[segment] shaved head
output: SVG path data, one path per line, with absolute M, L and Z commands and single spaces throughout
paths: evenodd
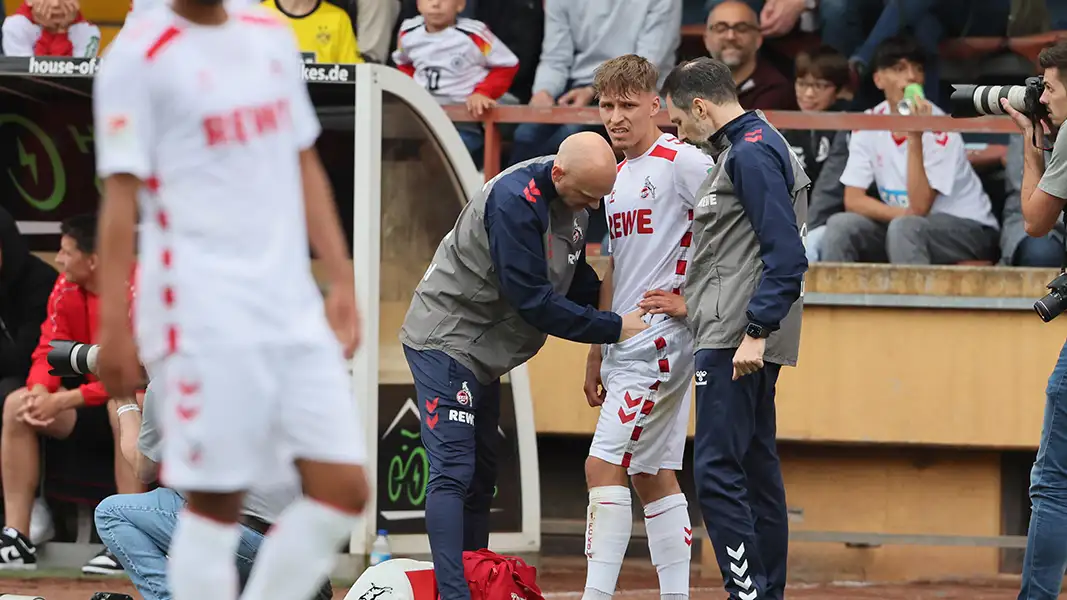
M 559 193 L 566 203 L 574 209 L 597 208 L 601 198 L 611 193 L 617 172 L 615 155 L 608 142 L 599 134 L 592 132 L 580 132 L 567 137 L 560 145 L 552 171 L 553 180 Z

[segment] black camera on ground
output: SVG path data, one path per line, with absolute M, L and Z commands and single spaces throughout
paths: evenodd
M 957 118 L 971 118 L 992 115 L 1002 115 L 1006 114 L 1001 104 L 1001 99 L 1007 99 L 1010 106 L 1016 110 L 1030 117 L 1035 123 L 1048 117 L 1047 107 L 1039 101 L 1044 89 L 1044 81 L 1042 75 L 1026 78 L 1024 85 L 954 85 L 954 90 L 950 96 L 951 116 Z
M 99 349 L 98 345 L 82 343 L 64 340 L 54 340 L 50 342 L 51 348 L 46 357 L 48 363 L 52 368 L 49 373 L 54 376 L 63 377 L 72 377 L 96 374 L 97 360 Z

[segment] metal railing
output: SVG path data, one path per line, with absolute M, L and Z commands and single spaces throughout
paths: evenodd
M 947 116 L 931 116 L 927 117 L 837 112 L 809 113 L 794 111 L 764 111 L 768 119 L 778 129 L 837 130 L 916 131 L 950 131 L 963 133 L 1006 134 L 1018 133 L 1018 130 L 1008 117 L 985 117 L 970 119 L 958 119 Z M 502 142 L 499 124 L 537 123 L 542 124 L 572 124 L 602 126 L 597 107 L 558 107 L 540 108 L 528 106 L 500 106 L 479 117 L 472 116 L 463 105 L 451 105 L 442 107 L 454 122 L 481 122 L 484 128 L 484 173 L 487 180 L 501 171 L 500 153 Z M 657 116 L 657 123 L 663 127 L 673 127 L 664 111 Z

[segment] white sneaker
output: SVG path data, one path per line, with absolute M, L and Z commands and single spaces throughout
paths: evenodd
M 53 539 L 55 534 L 53 519 L 47 504 L 43 498 L 37 498 L 34 503 L 31 515 L 29 538 L 32 544 L 36 545 L 40 545 Z

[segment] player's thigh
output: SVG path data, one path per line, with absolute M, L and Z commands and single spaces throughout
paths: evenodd
M 266 351 L 255 347 L 214 347 L 174 354 L 153 365 L 153 390 L 161 404 L 164 439 L 161 480 L 174 489 L 210 493 L 226 493 L 245 490 L 271 472 L 274 466 L 269 459 L 274 453 L 273 427 L 277 419 L 278 381 Z
M 623 346 L 620 352 L 611 351 L 606 355 L 602 376 L 608 394 L 602 408 L 589 455 L 626 468 L 629 474 L 642 473 L 655 474 L 660 468 L 679 469 L 682 464 L 673 451 L 680 435 L 683 452 L 688 410 L 688 391 L 693 372 L 691 346 L 687 335 L 674 328 L 667 331 L 654 332 L 641 347 Z M 676 426 L 683 420 L 681 431 Z
M 405 354 L 414 378 L 421 421 L 421 440 L 430 464 L 431 485 L 439 478 L 455 480 L 465 487 L 469 485 L 475 467 L 477 451 L 477 436 L 476 421 L 480 407 L 493 400 L 491 386 L 482 386 L 469 370 L 443 352 L 432 350 L 418 351 L 405 347 Z
M 335 340 L 329 339 L 317 344 L 302 345 L 284 349 L 273 357 L 279 371 L 281 382 L 279 399 L 281 416 L 280 427 L 293 457 L 299 460 L 321 463 L 352 465 L 361 465 L 366 461 L 365 437 L 357 403 L 352 390 L 351 379 L 341 348 Z

